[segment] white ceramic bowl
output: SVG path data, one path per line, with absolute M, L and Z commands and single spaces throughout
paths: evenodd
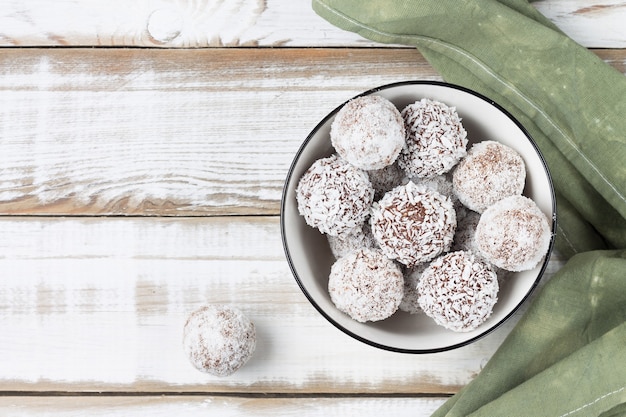
M 534 200 L 547 217 L 553 233 L 550 248 L 543 261 L 532 270 L 512 274 L 501 286 L 496 304 L 491 317 L 474 331 L 462 333 L 452 331 L 439 326 L 425 314 L 413 315 L 400 311 L 384 321 L 360 323 L 338 310 L 331 301 L 327 287 L 330 269 L 335 260 L 329 249 L 327 237 L 308 225 L 298 213 L 295 192 L 299 179 L 315 160 L 334 153 L 329 136 L 330 127 L 335 115 L 343 104 L 326 116 L 310 133 L 295 156 L 287 177 L 283 192 L 281 208 L 281 232 L 286 256 L 294 276 L 301 289 L 312 304 L 327 320 L 345 333 L 365 343 L 387 350 L 409 353 L 428 353 L 448 350 L 469 344 L 492 331 L 509 318 L 523 303 L 537 285 L 547 265 L 553 245 L 556 224 L 554 192 L 550 175 L 542 155 L 527 131 L 512 116 L 491 100 L 465 88 L 438 82 L 409 81 L 382 86 L 366 92 L 360 95 L 378 94 L 392 101 L 400 110 L 407 105 L 423 98 L 430 98 L 455 107 L 468 133 L 469 148 L 473 142 L 485 140 L 496 140 L 516 150 L 524 159 L 527 171 L 526 187 L 523 194 Z

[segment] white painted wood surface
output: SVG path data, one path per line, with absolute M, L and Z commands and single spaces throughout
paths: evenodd
M 497 332 L 466 348 L 422 356 L 392 353 L 370 347 L 347 337 L 317 314 L 297 287 L 284 260 L 277 217 L 139 218 L 81 218 L 37 219 L 21 218 L 0 219 L 0 253 L 6 253 L 1 264 L 5 274 L 0 292 L 0 390 L 69 391 L 164 392 L 172 389 L 192 392 L 301 393 L 392 393 L 410 394 L 455 392 L 478 372 L 517 320 L 513 320 Z M 206 376 L 189 365 L 181 347 L 182 328 L 189 313 L 205 303 L 231 303 L 246 312 L 257 326 L 258 347 L 251 362 L 227 379 Z M 547 278 L 562 264 L 556 259 L 550 265 Z
M 110 416 L 143 417 L 147 416 L 156 417 L 197 417 L 216 416 L 223 417 L 246 416 L 269 417 L 281 416 L 286 417 L 294 416 L 323 417 L 363 416 L 428 417 L 444 402 L 444 398 L 407 398 L 403 397 L 383 398 L 260 398 L 185 396 L 150 396 L 148 397 L 28 397 L 0 397 L 0 409 L 9 412 L 11 417 L 27 417 L 35 415 L 50 417 L 101 417 Z
M 0 389 L 0 415 L 18 416 L 261 415 L 397 415 L 428 416 L 452 394 L 470 381 L 488 360 L 525 309 L 503 327 L 470 346 L 445 353 L 421 356 L 391 353 L 366 346 L 346 336 L 319 316 L 295 285 L 281 248 L 278 213 L 284 176 L 300 143 L 321 117 L 348 98 L 374 86 L 407 79 L 441 79 L 413 48 L 375 45 L 330 26 L 311 11 L 309 1 L 271 0 L 204 0 L 78 1 L 8 0 L 0 7 L 0 57 Z M 235 303 L 257 323 L 259 343 L 254 359 L 229 379 L 200 374 L 188 364 L 180 348 L 182 325 L 189 312 L 206 302 Z M 533 4 L 586 47 L 626 48 L 625 9 L 623 2 L 544 0 Z M 600 49 L 598 55 L 621 72 L 626 72 L 626 50 Z M 551 260 L 546 279 L 560 268 L 563 261 L 556 256 Z
M 312 11 L 308 0 L 142 0 L 130 2 L 123 0 L 63 0 L 51 2 L 46 0 L 6 0 L 0 11 L 0 45 L 10 46 L 47 45 L 66 46 L 70 45 L 198 47 L 235 46 L 350 46 L 373 46 L 357 35 L 341 31 L 320 18 Z M 626 20 L 626 3 L 622 0 L 610 0 L 601 2 L 581 0 L 542 0 L 533 4 L 574 39 L 587 47 L 599 47 L 620 48 L 626 46 L 626 41 L 623 36 L 623 24 Z

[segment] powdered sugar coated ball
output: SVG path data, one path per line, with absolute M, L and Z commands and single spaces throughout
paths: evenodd
M 367 95 L 350 100 L 338 111 L 331 125 L 330 132 L 331 143 L 339 155 L 347 161 L 357 167 L 366 170 L 377 170 L 393 163 L 396 159 L 405 142 L 405 127 L 398 109 L 388 100 L 378 95 Z
M 299 212 L 304 218 L 307 224 L 318 229 L 323 233 L 331 235 L 338 235 L 363 223 L 369 214 L 374 195 L 373 189 L 366 172 L 351 165 L 336 155 L 316 160 L 301 178 L 296 189 L 296 196 Z
M 400 185 L 406 184 L 409 180 L 404 171 L 399 166 L 397 162 L 378 170 L 371 170 L 367 172 L 375 192 L 374 200 L 379 200 L 387 192 Z
M 548 251 L 551 238 L 551 233 L 547 218 L 539 208 L 534 201 L 524 196 L 511 196 L 499 201 L 488 208 L 481 216 L 475 232 L 475 241 L 479 251 L 484 258 L 498 267 L 515 272 L 534 269 Z
M 452 242 L 456 227 L 456 213 L 450 200 L 437 192 L 409 181 L 406 185 L 397 187 L 388 193 L 378 202 L 373 204 L 370 221 L 372 232 L 379 246 L 388 257 L 397 260 L 407 266 L 412 267 L 422 262 L 430 261 L 443 252 L 448 250 Z
M 449 107 L 443 103 L 425 98 L 405 107 L 401 113 L 404 120 L 406 131 L 406 142 L 398 158 L 399 166 L 404 169 L 410 177 L 428 178 L 446 173 L 466 155 L 467 139 L 467 134 L 454 107 Z
M 463 204 L 472 210 L 481 213 L 489 206 L 506 197 L 514 195 L 521 195 L 524 188 L 526 176 L 525 165 L 521 156 L 511 148 L 496 141 L 483 141 L 473 145 L 464 159 L 460 161 L 453 173 L 453 184 L 455 193 Z
M 199 370 L 215 376 L 227 376 L 232 374 L 245 364 L 251 357 L 256 347 L 256 332 L 253 323 L 238 308 L 222 305 L 207 305 L 193 312 L 188 318 L 184 326 L 183 337 L 183 347 L 191 363 Z
M 372 248 L 376 247 L 376 243 L 372 233 L 368 222 L 366 222 L 361 225 L 335 236 L 327 235 L 327 237 L 331 251 L 336 258 L 339 258 L 357 250 L 364 248 Z
M 480 214 L 473 211 L 468 211 L 462 218 L 458 219 L 456 232 L 455 233 L 454 240 L 451 249 L 453 251 L 470 251 L 475 255 L 480 255 L 475 242 L 475 231 L 480 219 Z
M 328 289 L 332 301 L 339 310 L 347 314 L 353 319 L 360 322 L 375 321 L 386 319 L 396 312 L 403 296 L 403 275 L 400 267 L 378 250 L 374 249 L 362 249 L 338 259 L 333 265 L 329 276 Z
M 499 289 L 497 276 L 491 269 L 488 264 L 475 260 L 471 252 L 459 251 L 449 253 L 432 261 L 422 274 L 418 282 L 419 303 L 425 314 L 434 319 L 436 323 L 448 329 L 459 332 L 467 332 L 475 329 L 489 317 L 497 300 L 497 296 Z
M 411 314 L 422 314 L 423 312 L 419 304 L 419 294 L 417 284 L 424 270 L 428 267 L 429 263 L 422 263 L 413 268 L 408 269 L 404 274 L 404 293 L 403 298 L 398 309 Z

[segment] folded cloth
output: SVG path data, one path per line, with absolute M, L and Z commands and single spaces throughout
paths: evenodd
M 557 197 L 557 250 L 571 260 L 542 288 L 525 314 L 477 377 L 441 407 L 434 416 L 598 416 L 609 417 L 626 415 L 626 116 L 626 77 L 601 61 L 598 57 L 569 38 L 525 0 L 421 0 L 379 0 L 373 3 L 354 0 L 313 0 L 313 9 L 331 23 L 375 41 L 416 46 L 445 80 L 478 91 L 506 108 L 526 127 L 541 149 L 552 175 Z
M 556 247 L 563 256 L 569 257 L 576 253 L 599 249 L 613 249 L 626 247 L 626 84 L 626 77 L 600 60 L 597 56 L 567 37 L 525 0 L 481 0 L 469 1 L 447 0 L 381 0 L 374 2 L 363 2 L 359 0 L 313 0 L 313 9 L 332 24 L 379 42 L 414 45 L 441 74 L 446 81 L 464 86 L 486 95 L 507 109 L 526 127 L 541 149 L 551 172 L 557 196 L 558 229 Z

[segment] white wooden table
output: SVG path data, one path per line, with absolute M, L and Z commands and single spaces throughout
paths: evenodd
M 373 86 L 409 79 L 441 79 L 416 51 L 409 48 L 377 45 L 332 27 L 312 12 L 308 1 L 278 0 L 146 0 L 130 2 L 119 0 L 7 0 L 0 11 L 0 415 L 15 416 L 118 416 L 295 415 L 427 416 L 478 373 L 520 316 L 472 346 L 433 355 L 409 355 L 382 351 L 350 339 L 319 316 L 298 289 L 285 260 L 279 232 L 279 207 L 283 181 L 295 151 L 318 120 L 341 102 Z M 230 378 L 216 378 L 197 372 L 188 362 L 181 348 L 182 327 L 188 313 L 205 303 L 233 303 L 246 312 L 257 325 L 258 346 L 252 361 Z M 566 32 L 622 72 L 626 70 L 626 1 L 545 0 L 534 4 Z M 556 254 L 550 262 L 546 280 L 564 263 Z

